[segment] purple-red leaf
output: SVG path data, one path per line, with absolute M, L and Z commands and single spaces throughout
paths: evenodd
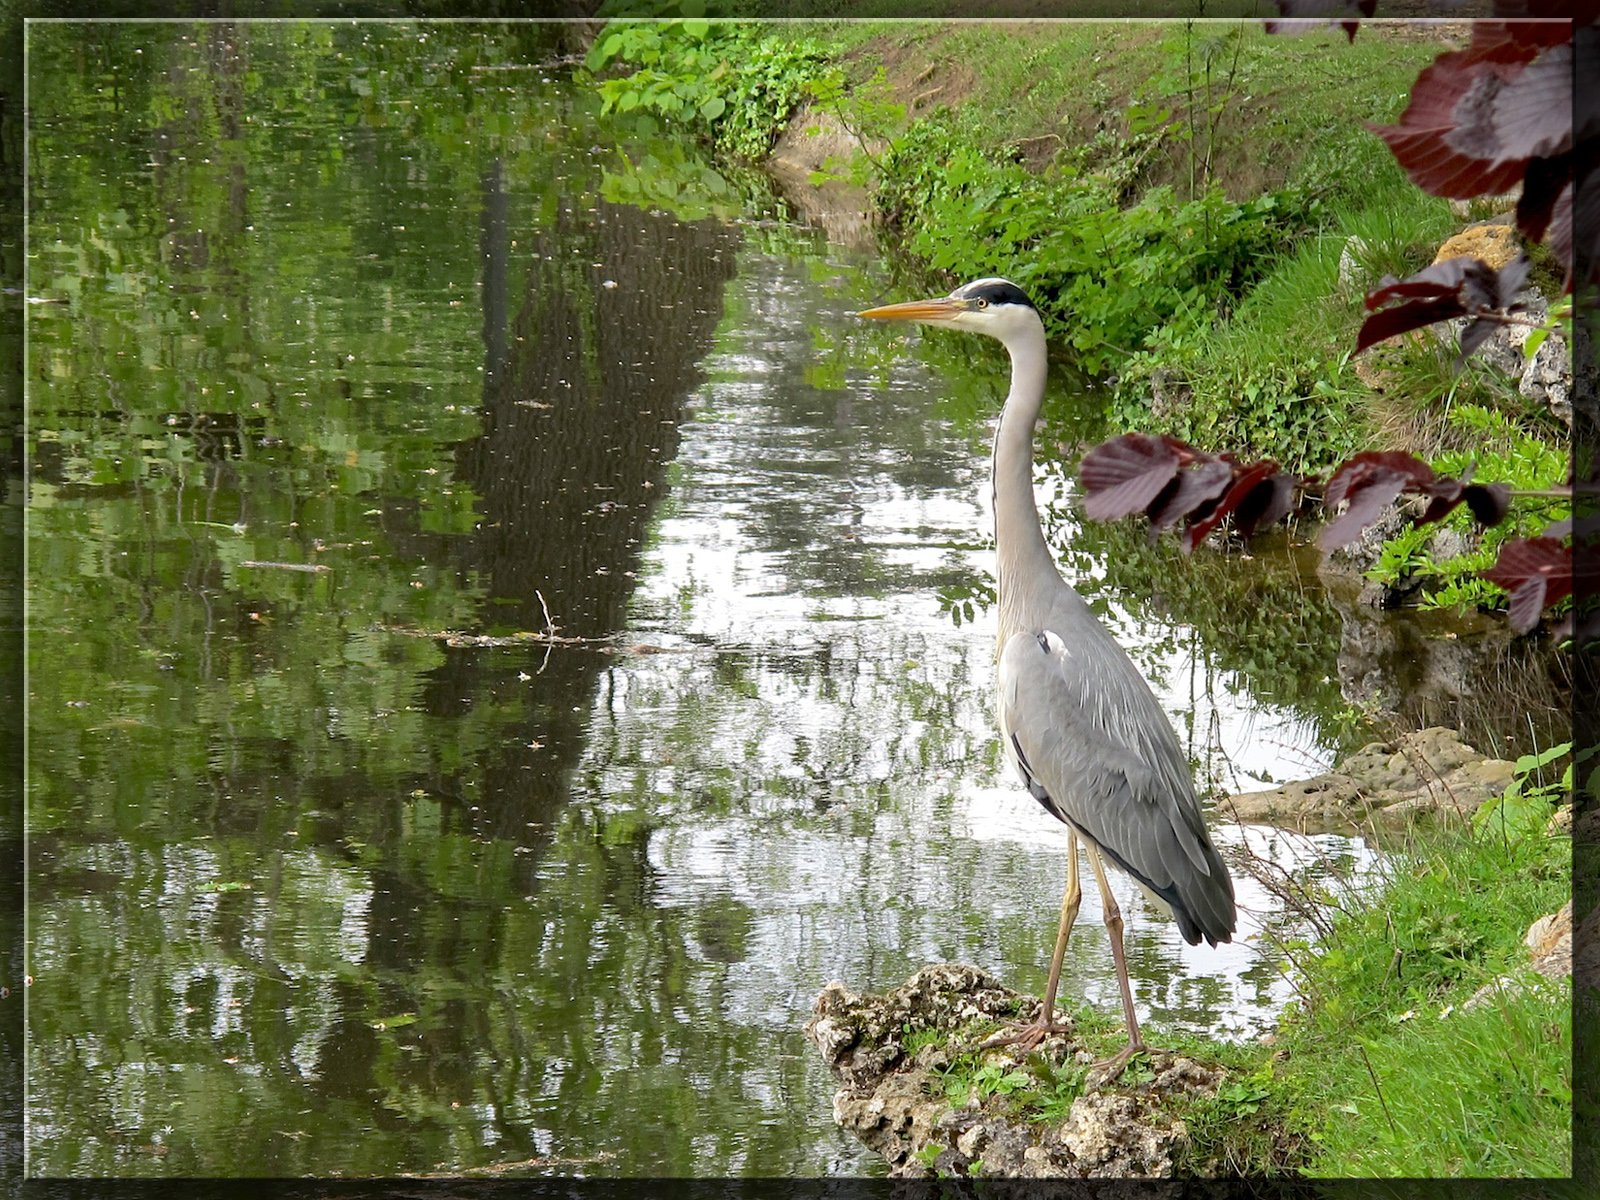
M 1464 500 L 1464 489 L 1460 481 L 1448 478 L 1439 478 L 1425 488 L 1427 494 L 1431 496 L 1431 501 L 1422 514 L 1415 519 L 1414 525 L 1420 525 L 1441 520 L 1457 507 Z
M 1460 331 L 1459 344 L 1459 359 L 1464 360 L 1480 347 L 1495 331 L 1496 323 L 1482 318 L 1475 318 L 1466 323 Z
M 1509 508 L 1511 489 L 1507 483 L 1479 484 L 1471 483 L 1464 479 L 1439 478 L 1420 490 L 1432 498 L 1426 510 L 1414 520 L 1414 525 L 1420 525 L 1441 520 L 1464 502 L 1477 522 L 1485 526 L 1498 524 L 1505 516 Z
M 1410 454 L 1398 451 L 1366 451 L 1357 454 L 1341 465 L 1330 479 L 1324 493 L 1324 504 L 1331 508 L 1374 480 L 1380 472 L 1393 472 L 1422 488 L 1435 480 L 1435 473 L 1429 464 Z
M 1496 163 L 1552 157 L 1570 149 L 1572 133 L 1572 46 L 1560 45 L 1547 48 L 1526 65 L 1500 64 L 1475 76 L 1454 107 L 1457 125 L 1445 133 L 1444 140 L 1453 149 L 1471 157 Z
M 1531 242 L 1536 242 L 1549 232 L 1554 244 L 1557 207 L 1566 196 L 1566 221 L 1571 222 L 1571 193 L 1573 189 L 1573 158 L 1565 153 L 1559 158 L 1534 158 L 1522 178 L 1522 194 L 1517 199 L 1517 226 Z
M 1463 498 L 1474 518 L 1480 525 L 1489 526 L 1498 524 L 1504 520 L 1509 510 L 1512 489 L 1506 482 L 1486 484 L 1469 484 L 1463 488 Z
M 1242 469 L 1224 495 L 1204 516 L 1190 522 L 1185 531 L 1182 546 L 1186 552 L 1192 552 L 1228 515 L 1236 510 L 1259 484 L 1278 471 L 1278 464 L 1270 460 L 1263 460 Z
M 1103 443 L 1087 452 L 1080 463 L 1079 476 L 1085 491 L 1084 512 L 1093 519 L 1110 520 L 1145 510 L 1172 481 L 1179 468 L 1181 443 L 1171 439 L 1129 432 Z
M 1459 151 L 1448 142 L 1448 135 L 1457 128 L 1456 105 L 1480 77 L 1493 72 L 1491 64 L 1475 58 L 1470 50 L 1443 54 L 1419 75 L 1412 89 L 1411 100 L 1397 125 L 1369 127 L 1384 140 L 1414 183 L 1429 194 L 1460 199 L 1506 191 L 1522 176 L 1522 161 L 1495 163 Z
M 1364 321 L 1358 333 L 1356 348 L 1357 354 L 1377 343 L 1441 321 L 1465 315 L 1466 310 L 1457 298 L 1449 297 L 1444 299 L 1420 300 L 1390 308 L 1369 317 Z
M 1147 510 L 1153 536 L 1220 496 L 1232 480 L 1233 466 L 1214 457 L 1198 460 L 1180 470 L 1175 479 L 1152 503 Z
M 1375 314 L 1364 322 L 1358 335 L 1357 353 L 1378 342 L 1442 320 L 1493 310 L 1506 310 L 1516 307 L 1516 296 L 1524 285 L 1531 264 L 1525 255 L 1520 254 L 1498 270 L 1476 257 L 1458 256 L 1436 263 L 1405 280 L 1384 279 L 1383 284 L 1364 298 L 1369 311 L 1393 300 L 1406 299 L 1412 301 Z M 1462 330 L 1459 349 L 1464 359 L 1494 331 L 1494 322 L 1481 319 L 1469 322 Z
M 1536 626 L 1544 608 L 1556 603 L 1572 592 L 1573 558 L 1571 546 L 1550 536 L 1505 542 L 1495 564 L 1479 575 L 1510 592 L 1508 615 L 1510 626 L 1518 633 L 1526 633 Z
M 1464 303 L 1471 301 L 1487 303 L 1496 293 L 1494 268 L 1476 257 L 1461 255 L 1437 262 L 1402 281 L 1386 276 L 1381 286 L 1365 296 L 1365 307 L 1370 311 L 1392 300 L 1403 299 L 1443 299 L 1453 296 Z
M 1233 523 L 1235 530 L 1246 540 L 1252 537 L 1258 528 L 1272 526 L 1289 513 L 1292 503 L 1298 478 L 1289 473 L 1278 470 L 1256 484 L 1235 509 Z
M 1266 32 L 1294 34 L 1317 28 L 1337 27 L 1342 29 L 1352 41 L 1359 26 L 1359 17 L 1372 17 L 1377 7 L 1376 0 L 1276 0 L 1276 6 L 1285 19 L 1265 21 Z
M 1400 495 L 1407 483 L 1406 477 L 1397 471 L 1384 470 L 1372 473 L 1364 487 L 1352 493 L 1347 510 L 1337 519 L 1329 523 L 1319 534 L 1318 543 L 1326 553 L 1356 540 L 1365 528 L 1376 520 L 1386 506 Z

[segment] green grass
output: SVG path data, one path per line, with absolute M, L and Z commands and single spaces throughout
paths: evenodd
M 1341 34 L 1267 35 L 1254 23 L 1159 21 L 1016 23 L 868 20 L 799 27 L 834 44 L 865 78 L 888 51 L 909 56 L 901 75 L 913 76 L 926 66 L 943 67 L 927 87 L 964 72 L 973 77 L 962 94 L 934 93 L 922 113 L 949 100 L 975 116 L 991 147 L 1056 134 L 1069 155 L 1096 137 L 1095 125 L 1105 125 L 1114 137 L 1124 136 L 1131 106 L 1168 111 L 1170 122 L 1161 151 L 1148 159 L 1151 175 L 1141 186 L 1162 182 L 1187 183 L 1190 91 L 1203 104 L 1206 58 L 1211 60 L 1212 99 L 1222 104 L 1212 169 L 1231 197 L 1241 200 L 1278 186 L 1311 184 L 1338 207 L 1356 207 L 1368 194 L 1376 173 L 1393 167 L 1389 151 L 1362 123 L 1395 119 L 1417 74 L 1443 47 L 1423 40 L 1394 38 L 1369 27 L 1351 44 Z M 1237 57 L 1227 35 L 1242 30 Z
M 1302 1000 L 1283 1023 L 1287 1059 L 1280 1090 L 1289 1101 L 1290 1121 L 1311 1147 L 1304 1173 L 1332 1177 L 1559 1177 L 1571 1173 L 1572 1043 L 1569 986 L 1545 980 L 1530 970 L 1522 938 L 1533 920 L 1560 907 L 1570 893 L 1571 843 L 1567 838 L 1545 836 L 1535 821 L 1517 838 L 1489 828 L 1477 834 L 1458 828 L 1399 852 L 1390 860 L 1382 890 L 1349 900 L 1335 923 L 1334 936 L 1316 953 L 1302 959 Z M 1479 987 L 1505 977 L 1516 981 L 1485 1006 L 1467 1012 L 1462 1006 Z
M 1571 1174 L 1570 1012 L 1565 988 L 1548 985 L 1509 995 L 1473 1011 L 1454 1013 L 1444 1020 L 1421 1014 L 1400 1033 L 1368 1040 L 1367 1053 L 1374 1065 L 1369 1077 L 1358 1054 L 1338 1100 L 1329 1097 L 1332 1115 L 1306 1173 L 1340 1177 L 1564 1177 Z
M 1367 390 L 1357 377 L 1349 356 L 1365 312 L 1361 297 L 1384 273 L 1406 275 L 1430 262 L 1434 248 L 1455 226 L 1446 203 L 1414 189 L 1390 160 L 1371 182 L 1372 188 L 1363 207 L 1335 213 L 1327 228 L 1283 255 L 1230 315 L 1173 340 L 1133 364 L 1120 385 L 1126 423 L 1155 425 L 1204 447 L 1225 447 L 1273 457 L 1296 469 L 1320 469 L 1366 445 L 1378 424 Z M 1143 408 L 1152 371 L 1178 372 L 1192 389 L 1192 400 L 1163 419 Z M 1339 283 L 1339 259 L 1352 236 L 1364 243 L 1356 258 L 1368 281 L 1345 287 Z

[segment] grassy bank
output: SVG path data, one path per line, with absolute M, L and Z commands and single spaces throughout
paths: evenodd
M 1277 1053 L 1265 1066 L 1286 1125 L 1305 1134 L 1305 1174 L 1362 1177 L 1563 1177 L 1571 1174 L 1573 1090 L 1570 983 L 1546 979 L 1531 970 L 1523 938 L 1531 922 L 1561 907 L 1571 890 L 1571 838 L 1544 834 L 1547 805 L 1532 811 L 1533 819 L 1502 829 L 1498 821 L 1418 840 L 1389 859 L 1379 892 L 1339 899 L 1326 938 L 1301 951 L 1297 1003 L 1285 1018 Z M 1473 1005 L 1472 997 L 1487 986 L 1487 1000 Z

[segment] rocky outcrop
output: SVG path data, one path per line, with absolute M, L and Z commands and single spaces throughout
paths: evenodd
M 1526 344 L 1535 327 L 1546 319 L 1549 303 L 1538 287 L 1530 285 L 1518 295 L 1523 321 L 1497 327 L 1474 352 L 1474 358 L 1517 380 L 1518 392 L 1536 406 L 1544 407 L 1569 427 L 1572 423 L 1573 368 L 1571 351 L 1562 335 L 1551 332 L 1530 355 Z M 1470 225 L 1446 240 L 1437 251 L 1434 264 L 1458 257 L 1476 257 L 1498 271 L 1523 251 L 1510 210 Z M 1362 294 L 1379 286 L 1380 281 L 1364 264 L 1370 252 L 1362 238 L 1351 236 L 1342 249 L 1338 270 L 1339 285 L 1344 292 Z M 1434 340 L 1452 351 L 1459 346 L 1459 337 L 1469 318 L 1462 317 L 1429 325 Z M 1393 382 L 1390 373 L 1362 356 L 1355 361 L 1356 375 L 1376 390 L 1384 390 Z M 1410 336 L 1422 337 L 1420 330 Z
M 776 141 L 764 165 L 786 199 L 806 223 L 822 229 L 831 242 L 864 250 L 875 247 L 876 237 L 871 220 L 870 196 L 865 188 L 844 178 L 849 162 L 864 150 L 862 144 L 832 112 L 808 106 L 795 115 Z M 884 148 L 880 140 L 867 147 L 875 152 Z
M 1365 746 L 1327 774 L 1266 791 L 1233 795 L 1222 802 L 1221 811 L 1242 821 L 1268 823 L 1309 831 L 1370 832 L 1378 828 L 1396 828 L 1417 820 L 1466 819 L 1485 802 L 1500 793 L 1513 779 L 1514 763 L 1486 757 L 1464 743 L 1455 731 L 1436 727 Z
M 1179 1108 L 1186 1096 L 1214 1092 L 1223 1073 L 1184 1057 L 1152 1050 L 1148 1063 L 1111 1081 L 1092 1068 L 1092 1054 L 1069 1033 L 1050 1036 L 1031 1054 L 1012 1046 L 982 1050 L 978 1044 L 997 1024 L 1037 1011 L 1037 1001 L 1012 991 L 976 967 L 957 964 L 928 965 L 898 988 L 880 995 L 857 995 L 836 981 L 822 989 L 805 1031 L 840 1083 L 833 1106 L 836 1123 L 886 1160 L 895 1177 L 966 1176 L 1029 1178 L 1169 1178 L 1175 1173 L 1190 1142 Z M 946 1084 L 954 1071 L 985 1072 L 1006 1084 L 988 1092 L 975 1086 L 958 1105 Z M 1062 1086 L 1080 1088 L 1066 1106 Z M 1057 1107 L 1040 1104 L 1047 1088 Z

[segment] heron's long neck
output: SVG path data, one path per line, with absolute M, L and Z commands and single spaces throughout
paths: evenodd
M 1037 339 L 1009 345 L 1012 367 L 1011 388 L 995 434 L 992 473 L 1002 633 L 1016 627 L 1034 591 L 1045 594 L 1042 584 L 1059 579 L 1056 565 L 1045 540 L 1038 517 L 1033 488 L 1033 432 L 1042 401 L 1046 372 L 1045 344 L 1041 328 Z

